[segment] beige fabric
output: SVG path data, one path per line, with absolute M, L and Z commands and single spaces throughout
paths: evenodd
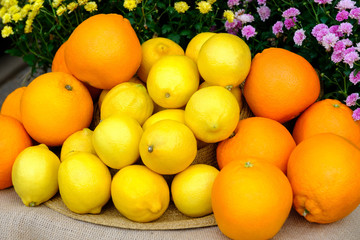
M 223 239 L 228 239 L 220 231 L 217 226 L 187 229 L 171 230 L 135 230 L 104 226 L 85 222 L 73 219 L 57 212 L 43 205 L 31 208 L 23 205 L 20 199 L 14 191 L 12 187 L 4 190 L 0 190 L 0 239 L 12 240 L 13 239 L 32 239 L 36 240 L 49 239 L 75 240 L 88 239 L 150 239 L 194 239 L 198 240 Z M 360 239 L 360 206 L 355 211 L 345 218 L 335 223 L 324 225 L 310 223 L 293 211 L 278 234 L 272 239 L 279 240 L 315 240 L 319 239 L 324 240 L 356 240 Z

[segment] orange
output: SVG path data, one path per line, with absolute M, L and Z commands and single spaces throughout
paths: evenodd
M 16 119 L 21 122 L 20 102 L 24 91 L 26 87 L 24 86 L 25 87 L 21 87 L 17 88 L 8 95 L 7 96 L 4 101 L 1 107 L 0 113 L 4 115 L 10 116 L 15 118 Z
M 65 61 L 68 68 L 73 75 L 78 79 L 94 87 L 102 89 L 109 89 L 118 84 L 130 80 L 135 74 L 141 63 L 141 46 L 138 38 L 128 19 L 118 14 L 97 14 L 85 20 L 76 27 L 70 36 L 66 44 L 65 51 Z
M 244 240 L 253 239 L 270 239 L 277 234 L 285 222 L 289 215 L 292 205 L 293 198 L 291 186 L 286 176 L 275 166 L 265 161 L 254 158 L 239 158 L 239 160 L 233 161 L 227 165 L 222 169 L 214 180 L 211 197 L 214 216 L 220 230 L 223 234 L 232 239 L 240 239 Z
M 26 148 L 32 145 L 32 141 L 21 123 L 13 117 L 7 116 L 0 114 L 0 153 L 1 151 L 0 160 L 0 189 L 4 189 L 12 186 L 12 181 L 11 177 L 12 167 L 15 160 L 19 153 Z
M 217 159 L 220 169 L 230 162 L 239 158 L 252 157 L 263 159 L 273 164 L 279 168 L 285 173 L 286 173 L 288 159 L 292 151 L 296 146 L 295 142 L 290 133 L 283 125 L 276 121 L 271 119 L 259 117 L 251 117 L 246 119 L 240 120 L 235 131 L 235 135 L 219 143 L 217 149 Z
M 93 103 L 89 92 L 83 84 L 71 75 L 63 72 L 50 72 L 39 76 L 30 83 L 24 92 L 21 102 L 21 110 L 22 120 L 25 128 L 31 137 L 39 143 L 43 143 L 49 146 L 60 146 L 65 140 L 65 139 L 73 133 L 89 126 L 92 120 L 93 112 Z
M 316 101 L 320 93 L 320 83 L 319 78 L 315 70 L 306 59 L 299 55 L 284 49 L 278 48 L 269 48 L 255 55 L 252 61 L 250 71 L 245 82 L 243 92 L 245 98 L 250 108 L 255 116 L 265 117 L 273 119 L 283 123 L 289 121 L 297 116 L 309 106 Z
M 344 104 L 337 100 L 331 99 L 324 99 L 313 104 L 307 109 L 302 113 L 296 121 L 293 131 L 293 136 L 297 144 L 306 139 L 312 136 L 320 133 L 324 133 L 328 132 L 336 134 L 346 138 L 360 148 L 360 121 L 355 121 L 352 117 L 352 110 Z
M 64 55 L 65 47 L 67 42 L 64 42 L 59 48 L 56 53 L 53 59 L 52 64 L 52 69 L 51 67 L 52 72 L 64 72 L 70 74 L 72 74 L 68 68 L 65 61 L 65 53 Z M 96 88 L 86 83 L 84 85 L 86 86 L 93 100 L 97 100 L 101 92 L 101 89 Z
M 313 136 L 301 142 L 293 151 L 289 159 L 287 176 L 292 186 L 294 197 L 294 207 L 297 212 L 311 222 L 322 223 L 329 223 L 337 221 L 349 215 L 360 204 L 360 183 L 359 179 L 360 165 L 360 150 L 343 137 L 330 133 L 321 133 Z
M 64 72 L 70 74 L 72 74 L 71 73 L 66 64 L 65 59 L 65 48 L 67 41 L 65 41 L 58 49 L 55 54 L 52 62 L 51 71 L 54 72 Z

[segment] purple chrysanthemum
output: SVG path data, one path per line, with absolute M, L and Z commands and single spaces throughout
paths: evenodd
M 247 25 L 243 27 L 241 31 L 243 37 L 246 37 L 247 41 L 250 37 L 254 37 L 257 33 L 254 27 L 250 25 Z
M 288 30 L 295 26 L 295 24 L 297 21 L 296 17 L 291 17 L 293 18 L 288 18 L 284 20 L 284 24 L 286 29 Z
M 347 0 L 341 0 L 341 2 L 340 0 L 336 6 L 337 9 L 341 10 L 352 9 L 356 7 L 355 5 L 356 3 L 355 1 Z
M 359 54 L 358 53 L 355 49 L 354 47 L 351 47 L 345 50 L 344 55 L 343 62 L 349 65 L 350 68 L 353 68 L 354 61 L 355 62 L 357 61 L 360 60 Z
M 360 82 L 360 70 L 355 76 L 355 70 L 351 72 L 349 76 L 349 81 L 353 83 L 355 85 Z
M 235 6 L 237 6 L 241 3 L 240 2 L 239 0 L 228 0 L 227 4 L 230 9 L 231 9 Z
M 300 11 L 296 8 L 291 7 L 291 8 L 288 9 L 283 12 L 282 17 L 286 18 L 285 19 L 294 17 L 300 14 Z
M 272 26 L 272 30 L 274 35 L 278 35 L 279 33 L 283 33 L 283 27 L 284 25 L 282 21 L 278 21 Z
M 258 7 L 257 6 L 257 11 L 259 15 L 261 20 L 264 22 L 270 17 L 271 10 L 270 9 L 270 8 L 265 5 L 262 6 Z
M 306 37 L 305 32 L 303 29 L 301 29 L 297 30 L 294 34 L 294 35 L 293 39 L 296 45 L 301 46 Z
M 348 94 L 348 98 L 347 96 L 345 103 L 346 101 L 346 105 L 350 107 L 351 106 L 355 106 L 358 99 L 360 99 L 359 94 L 360 93 L 353 93 L 349 95 Z
M 322 4 L 331 4 L 332 2 L 332 0 L 314 0 L 315 3 Z
M 354 110 L 352 116 L 355 121 L 356 121 L 360 120 L 360 108 L 358 108 Z
M 349 12 L 345 10 L 342 10 L 338 12 L 335 19 L 340 22 L 341 22 L 348 19 L 349 15 Z
M 341 23 L 339 26 L 338 31 L 342 33 L 347 35 L 348 36 L 352 34 L 353 25 L 350 23 L 348 22 L 344 22 L 346 23 Z

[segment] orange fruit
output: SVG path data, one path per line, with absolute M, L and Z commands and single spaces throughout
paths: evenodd
M 9 94 L 8 94 L 3 103 L 1 107 L 0 113 L 4 115 L 10 116 L 15 118 L 16 119 L 21 122 L 20 102 L 24 91 L 26 87 L 24 86 L 25 87 L 21 87 L 17 88 Z
M 287 175 L 292 187 L 294 195 L 294 207 L 297 212 L 311 222 L 322 223 L 329 223 L 337 221 L 349 215 L 360 204 L 360 183 L 359 179 L 360 165 L 360 150 L 343 137 L 330 133 L 321 133 L 313 136 L 301 142 L 293 151 L 289 158 Z
M 12 186 L 12 181 L 11 177 L 12 167 L 15 160 L 19 153 L 26 148 L 32 145 L 32 141 L 22 125 L 19 121 L 12 117 L 0 114 L 0 153 L 1 151 L 0 160 L 0 189 L 4 189 Z
M 55 54 L 52 62 L 51 71 L 54 72 L 64 72 L 70 74 L 72 74 L 71 73 L 66 64 L 65 59 L 65 48 L 67 41 L 65 41 L 58 49 Z
M 263 160 L 245 157 L 231 162 L 222 169 L 214 180 L 211 197 L 214 216 L 219 228 L 223 234 L 232 239 L 270 239 L 278 233 L 288 217 L 292 206 L 293 196 L 291 186 L 286 176 L 275 166 Z
M 250 108 L 255 116 L 265 117 L 273 119 L 283 123 L 289 121 L 297 116 L 309 106 L 316 101 L 320 93 L 320 83 L 319 78 L 315 70 L 306 59 L 299 55 L 284 49 L 278 48 L 269 48 L 255 55 L 252 61 L 250 71 L 245 82 L 243 92 L 245 98 Z
M 296 121 L 293 130 L 293 136 L 297 144 L 306 139 L 316 134 L 330 132 L 341 136 L 347 139 L 360 148 L 360 122 L 356 121 L 352 118 L 352 111 L 349 107 L 337 100 L 333 99 L 324 99 L 313 104 L 302 113 Z
M 65 140 L 65 139 L 73 133 L 89 126 L 92 120 L 93 112 L 93 103 L 89 92 L 83 84 L 71 75 L 63 72 L 50 72 L 39 76 L 30 83 L 24 92 L 21 102 L 21 110 L 22 120 L 25 128 L 31 137 L 39 143 L 43 143 L 49 146 L 60 146 Z
M 109 89 L 118 84 L 130 80 L 135 74 L 141 63 L 141 48 L 139 40 L 129 21 L 121 15 L 115 14 L 97 14 L 85 20 L 76 27 L 70 36 L 66 44 L 65 51 L 65 61 L 68 68 L 73 75 L 78 79 L 94 87 L 102 89 Z
M 288 159 L 292 151 L 296 146 L 295 142 L 290 133 L 283 125 L 276 121 L 271 119 L 259 117 L 251 117 L 239 121 L 235 131 L 235 135 L 219 143 L 217 147 L 217 159 L 220 169 L 222 168 L 230 162 L 239 158 L 252 157 L 263 159 L 273 164 L 286 173 Z

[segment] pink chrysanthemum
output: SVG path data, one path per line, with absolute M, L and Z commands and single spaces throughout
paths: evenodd
M 360 60 L 359 54 L 358 53 L 355 49 L 354 47 L 351 47 L 345 50 L 344 55 L 343 62 L 349 65 L 350 68 L 353 68 L 354 61 L 355 62 L 357 61 Z
M 335 34 L 331 33 L 326 34 L 323 38 L 322 37 L 321 43 L 325 48 L 328 51 L 330 51 L 333 46 L 335 45 L 338 40 L 338 38 Z
M 282 17 L 286 18 L 285 19 L 294 17 L 300 14 L 300 11 L 296 8 L 291 7 L 291 8 L 288 9 L 283 12 Z
M 332 0 L 314 0 L 315 3 L 322 4 L 331 4 L 332 2 Z
M 358 108 L 354 110 L 352 116 L 355 121 L 356 121 L 360 120 L 360 108 Z
M 358 100 L 360 99 L 359 94 L 360 93 L 353 93 L 349 95 L 348 96 L 345 102 L 346 102 L 346 105 L 350 107 L 353 106 L 355 106 L 357 101 Z
M 324 24 L 318 24 L 316 25 L 315 25 L 311 32 L 312 35 L 316 38 L 318 42 L 321 42 L 323 37 L 330 32 L 328 26 Z
M 294 35 L 293 39 L 296 45 L 301 46 L 306 37 L 305 32 L 303 29 L 301 29 L 297 30 L 294 34 Z
M 350 18 L 360 20 L 360 7 L 356 8 L 355 8 L 350 11 L 349 16 Z
M 239 0 L 228 0 L 227 4 L 230 9 L 231 9 L 235 6 L 237 6 L 241 3 L 240 2 Z
M 283 33 L 283 27 L 284 25 L 282 21 L 278 21 L 272 26 L 272 30 L 274 35 L 278 35 L 279 33 Z
M 257 33 L 254 27 L 250 25 L 246 25 L 248 26 L 244 26 L 241 31 L 243 37 L 246 37 L 247 41 L 250 37 L 254 37 Z
M 348 36 L 352 34 L 353 25 L 350 23 L 348 22 L 344 22 L 346 23 L 341 23 L 339 26 L 338 31 L 342 33 L 347 35 Z
M 264 22 L 270 17 L 271 10 L 270 9 L 270 8 L 265 5 L 262 6 L 258 7 L 257 6 L 257 11 L 259 15 L 261 20 Z
M 355 5 L 356 3 L 355 1 L 347 0 L 341 0 L 341 2 L 340 0 L 336 6 L 337 9 L 341 10 L 352 9 L 356 7 Z
M 349 12 L 345 10 L 342 10 L 338 12 L 335 19 L 340 22 L 341 22 L 348 19 L 349 15 Z
M 259 6 L 260 5 L 265 5 L 266 4 L 266 0 L 257 0 Z
M 288 18 L 284 20 L 284 24 L 286 29 L 288 30 L 295 26 L 295 24 L 297 21 L 296 17 L 291 17 L 293 18 Z
M 330 33 L 334 33 L 337 37 L 343 37 L 344 34 L 343 33 L 339 31 L 339 25 L 333 25 L 329 27 L 329 31 Z
M 244 24 L 249 23 L 254 21 L 254 19 L 253 15 L 249 14 L 242 14 L 240 15 L 235 15 L 235 18 Z
M 228 33 L 235 35 L 237 35 L 239 30 L 240 29 L 242 25 L 241 22 L 236 19 L 234 19 L 234 21 L 230 23 L 231 22 L 226 21 L 225 24 L 225 28 Z
M 360 70 L 355 76 L 355 70 L 354 70 L 350 73 L 349 77 L 349 81 L 353 83 L 355 85 L 360 82 Z

